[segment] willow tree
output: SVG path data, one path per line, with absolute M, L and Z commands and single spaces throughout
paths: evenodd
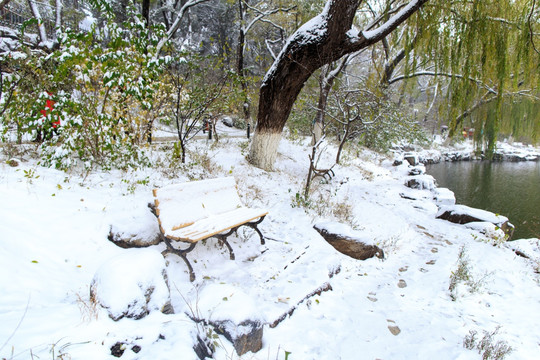
M 429 77 L 439 84 L 438 88 L 443 98 L 439 103 L 439 117 L 448 120 L 452 133 L 460 130 L 466 120 L 476 128 L 477 139 L 487 143 L 486 149 L 488 157 L 493 153 L 497 136 L 502 129 L 516 136 L 526 133 L 534 138 L 539 136 L 536 130 L 540 127 L 540 114 L 534 104 L 540 102 L 538 86 L 540 82 L 540 56 L 536 44 L 540 25 L 538 21 L 539 14 L 535 1 L 515 0 L 476 0 L 467 2 L 454 2 L 447 6 L 431 1 L 424 6 L 425 12 L 418 12 L 415 27 L 407 27 L 399 40 L 387 38 L 401 44 L 385 64 L 382 81 L 388 86 L 413 78 Z
M 495 110 L 486 112 L 484 118 L 476 117 L 477 130 L 484 134 L 487 145 L 487 154 L 491 157 L 503 117 L 504 103 L 509 104 L 527 99 L 538 101 L 538 93 L 540 57 L 534 50 L 535 33 L 533 28 L 538 28 L 537 19 L 533 21 L 532 16 L 534 12 L 530 1 L 521 1 L 506 0 L 502 1 L 477 1 L 462 10 L 468 15 L 460 20 L 452 16 L 451 21 L 464 33 L 462 42 L 454 41 L 456 48 L 449 51 L 455 61 L 448 68 L 454 74 L 462 73 L 465 78 L 475 79 L 475 81 L 461 81 L 454 76 L 451 80 L 448 95 L 450 109 L 449 114 L 453 131 L 459 128 L 464 117 L 471 115 L 474 110 L 484 108 L 488 105 Z M 540 121 L 540 114 L 528 112 L 528 116 L 533 117 Z M 516 117 L 510 121 L 515 122 L 523 120 Z
M 299 28 L 289 39 L 263 80 L 260 90 L 259 105 L 256 130 L 250 149 L 249 160 L 253 165 L 269 170 L 273 168 L 282 131 L 291 111 L 293 105 L 304 84 L 315 71 L 324 65 L 337 60 L 347 54 L 361 50 L 380 41 L 415 13 L 427 0 L 413 0 L 407 3 L 395 2 L 395 6 L 387 12 L 392 15 L 385 22 L 383 18 L 361 31 L 352 26 L 357 12 L 362 0 L 328 0 L 322 12 Z

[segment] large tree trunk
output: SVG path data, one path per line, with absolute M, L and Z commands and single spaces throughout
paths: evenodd
M 378 42 L 414 13 L 426 0 L 413 0 L 377 29 L 361 32 L 351 29 L 354 17 L 361 0 L 328 0 L 322 13 L 309 21 L 301 27 L 293 34 L 264 78 L 260 89 L 259 106 L 256 129 L 248 157 L 251 164 L 267 170 L 272 170 L 276 158 L 278 146 L 283 128 L 290 114 L 293 105 L 302 88 L 313 72 L 322 66 L 336 60 L 349 53 L 354 52 Z

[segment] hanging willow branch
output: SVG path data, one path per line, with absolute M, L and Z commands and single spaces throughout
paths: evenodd
M 532 18 L 535 8 L 536 4 L 536 0 L 533 0 L 532 6 L 528 18 L 528 22 L 530 38 L 531 43 L 533 48 L 536 53 L 540 54 L 540 52 L 536 47 L 534 40 L 534 33 L 532 25 Z
M 497 94 L 497 91 L 483 82 L 477 79 L 470 77 L 466 77 L 460 74 L 455 74 L 438 72 L 424 71 L 419 72 L 397 76 L 389 81 L 388 80 L 388 84 L 392 84 L 399 81 L 416 77 L 423 76 L 443 77 L 463 79 L 468 80 L 476 84 L 480 87 L 485 89 L 489 92 L 493 94 Z

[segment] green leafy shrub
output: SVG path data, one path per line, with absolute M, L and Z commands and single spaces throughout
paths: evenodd
M 42 165 L 66 169 L 76 164 L 82 164 L 87 168 L 98 166 L 106 169 L 114 167 L 121 168 L 136 167 L 147 162 L 144 147 L 149 140 L 154 122 L 165 116 L 165 102 L 169 88 L 161 81 L 164 66 L 170 61 L 169 57 L 156 57 L 155 46 L 164 33 L 164 27 L 157 25 L 149 30 L 140 16 L 132 8 L 128 21 L 121 26 L 115 23 L 112 14 L 104 2 L 96 1 L 96 6 L 100 6 L 107 16 L 107 24 L 98 30 L 95 26 L 90 32 L 78 32 L 68 31 L 60 35 L 60 48 L 49 54 L 28 51 L 10 63 L 14 71 L 3 85 L 2 91 L 11 95 L 9 103 L 4 104 L 6 114 L 2 118 L 3 129 L 15 128 L 19 142 L 25 135 L 39 140 L 39 132 L 46 134 L 40 147 Z M 41 113 L 47 100 L 54 102 L 54 108 L 48 110 L 46 116 Z M 30 79 L 24 78 L 27 73 L 34 74 Z M 60 122 L 60 126 L 53 126 L 53 122 Z

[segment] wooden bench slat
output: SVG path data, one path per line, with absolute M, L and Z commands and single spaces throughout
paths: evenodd
M 213 236 L 214 235 L 227 231 L 233 228 L 260 218 L 268 213 L 266 210 L 260 209 L 240 208 L 230 212 L 219 215 L 212 216 L 198 221 L 188 226 L 179 229 L 166 232 L 165 235 L 173 240 L 191 242 L 196 242 Z

